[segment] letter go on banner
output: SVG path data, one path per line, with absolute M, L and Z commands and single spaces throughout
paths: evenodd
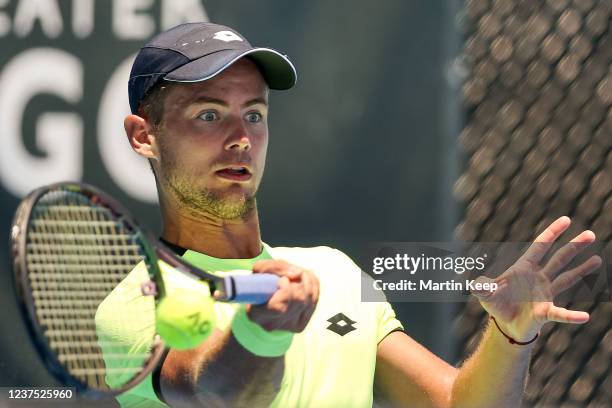
M 11 47 L 0 47 L 0 186 L 15 197 L 21 197 L 40 185 L 63 180 L 80 180 L 91 170 L 105 169 L 115 184 L 131 197 L 145 203 L 157 202 L 156 188 L 147 162 L 130 149 L 123 128 L 123 119 L 129 112 L 127 82 L 135 51 L 145 40 L 157 32 L 184 22 L 209 20 L 202 0 L 116 0 L 100 3 L 90 0 L 75 0 L 68 2 L 53 0 L 0 0 L 0 44 L 11 42 Z M 34 121 L 33 127 L 24 127 L 24 116 L 32 100 L 42 94 L 58 101 L 49 103 Z M 84 151 L 98 150 L 102 166 L 92 162 L 84 163 Z M 27 150 L 24 140 L 33 140 L 37 153 Z M 101 55 L 92 58 L 91 50 L 99 50 Z M 101 21 L 107 22 L 109 28 L 97 27 Z M 40 46 L 41 34 L 44 40 L 44 47 Z

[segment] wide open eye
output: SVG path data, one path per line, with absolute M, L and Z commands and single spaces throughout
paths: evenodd
M 212 111 L 206 111 L 199 115 L 199 118 L 204 121 L 211 122 L 217 120 L 218 116 L 218 115 L 216 112 Z
M 261 121 L 262 120 L 262 116 L 260 113 L 256 112 L 251 112 L 246 115 L 246 120 L 251 123 L 256 123 Z

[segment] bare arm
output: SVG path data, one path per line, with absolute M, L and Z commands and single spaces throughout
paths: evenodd
M 231 331 L 215 330 L 213 334 L 196 349 L 183 351 L 171 350 L 163 365 L 161 375 L 161 392 L 169 405 L 179 407 L 189 407 L 200 405 L 209 407 L 226 406 L 239 407 L 246 406 L 251 407 L 268 406 L 277 395 L 284 371 L 284 356 L 276 357 L 261 357 L 253 354 L 238 343 Z M 279 289 L 266 305 L 250 306 L 248 313 L 249 318 L 266 330 L 284 330 L 296 333 L 303 331 L 314 311 L 319 295 L 319 286 L 317 278 L 311 272 L 289 264 L 283 261 L 260 261 L 253 266 L 253 272 L 275 273 L 280 276 Z
M 516 345 L 509 342 L 493 324 L 489 324 L 476 351 L 462 366 L 455 381 L 452 392 L 452 406 L 471 407 L 488 407 L 493 405 L 503 407 L 519 407 L 521 403 L 526 382 L 530 358 L 534 343 L 527 345 Z
M 495 326 L 490 325 L 485 331 L 476 352 L 458 369 L 453 367 L 442 360 L 402 332 L 393 332 L 381 342 L 378 349 L 375 382 L 375 391 L 383 406 L 400 407 L 432 407 L 519 406 L 523 393 L 529 358 L 533 345 L 519 346 L 510 344 Z
M 429 407 L 433 406 L 444 407 L 448 406 L 454 380 L 457 375 L 457 369 L 451 366 L 404 333 L 397 331 L 390 334 L 381 341 L 378 347 L 375 377 L 375 396 L 380 407 Z
M 230 332 L 216 330 L 211 337 L 196 349 L 183 351 L 171 350 L 162 367 L 161 380 L 162 395 L 172 407 L 191 407 L 201 404 L 208 407 L 229 406 L 268 406 L 277 394 L 284 370 L 284 357 L 269 358 L 256 356 L 241 346 Z

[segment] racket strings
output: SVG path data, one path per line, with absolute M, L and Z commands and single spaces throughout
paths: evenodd
M 126 277 L 145 257 L 133 230 L 104 205 L 93 205 L 89 197 L 73 191 L 59 190 L 46 193 L 35 206 L 29 223 L 26 256 L 28 276 L 36 316 L 47 342 L 68 372 L 89 387 L 97 389 L 120 388 L 142 370 L 151 353 L 151 341 L 154 336 L 154 302 L 152 298 L 142 296 L 139 283 L 148 279 L 146 271 L 134 280 L 132 285 L 125 285 Z M 117 297 L 139 303 L 139 309 L 122 309 L 121 305 L 107 308 L 108 299 Z M 142 338 L 135 348 L 132 341 L 117 334 L 135 329 Z M 100 325 L 111 325 L 110 330 L 102 330 Z M 126 343 L 133 346 L 127 350 Z

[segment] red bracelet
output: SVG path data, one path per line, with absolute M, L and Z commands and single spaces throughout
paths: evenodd
M 534 338 L 526 342 L 521 342 L 517 341 L 511 337 L 509 336 L 501 329 L 496 320 L 493 316 L 490 316 L 491 320 L 493 320 L 493 321 L 500 332 L 508 339 L 509 343 L 513 344 L 522 345 L 527 345 L 534 342 L 539 336 L 540 333 L 537 333 Z

